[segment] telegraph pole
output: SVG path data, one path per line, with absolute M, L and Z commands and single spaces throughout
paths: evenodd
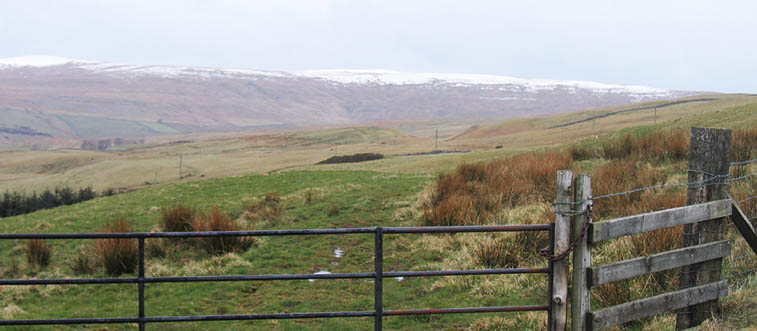
M 654 123 L 656 126 L 657 112 L 657 107 L 655 107 L 654 110 Z
M 438 150 L 438 128 L 436 128 L 435 131 L 435 146 L 434 150 Z

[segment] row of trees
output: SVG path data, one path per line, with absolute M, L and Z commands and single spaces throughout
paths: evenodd
M 47 189 L 39 195 L 35 192 L 30 195 L 23 193 L 5 191 L 0 198 L 0 217 L 9 217 L 33 212 L 37 210 L 57 207 L 63 205 L 69 205 L 93 199 L 97 196 L 96 192 L 90 187 L 82 188 L 75 190 L 67 187 L 57 188 L 53 190 Z

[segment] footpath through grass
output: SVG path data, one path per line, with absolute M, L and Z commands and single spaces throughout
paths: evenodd
M 249 229 L 297 229 L 417 225 L 417 201 L 432 177 L 360 171 L 295 171 L 278 174 L 242 176 L 159 186 L 73 205 L 0 220 L 0 230 L 4 233 L 37 232 L 41 233 L 98 232 L 107 224 L 120 217 L 128 219 L 136 232 L 156 230 L 162 210 L 179 202 L 203 211 L 215 207 L 243 222 L 243 209 L 274 190 L 280 194 L 283 214 L 279 221 L 246 223 Z M 152 316 L 373 310 L 373 279 L 341 280 L 148 284 L 146 288 L 146 314 Z M 373 235 L 260 237 L 246 252 L 212 256 L 185 243 L 163 243 L 164 253 L 148 253 L 146 261 L 147 276 L 268 274 L 368 272 L 373 271 Z M 137 315 L 137 286 L 127 285 L 0 286 L 0 313 L 4 319 L 73 318 L 78 317 L 132 317 Z M 438 278 L 386 279 L 384 285 L 385 309 L 435 308 L 498 305 L 541 304 L 541 293 L 500 292 L 495 295 L 469 285 L 468 277 L 450 277 L 456 280 Z M 0 241 L 0 272 L 3 278 L 39 278 L 106 277 L 102 266 L 92 275 L 76 276 L 71 269 L 71 261 L 78 252 L 91 246 L 93 242 L 84 240 L 63 240 L 49 241 L 53 248 L 50 266 L 43 269 L 27 264 L 23 249 L 25 240 Z M 448 236 L 386 235 L 384 271 L 440 269 L 439 262 L 453 256 L 442 243 L 451 241 Z M 372 328 L 373 318 L 332 319 L 154 324 L 151 329 L 308 329 L 351 330 Z M 490 314 L 384 318 L 386 329 L 461 329 Z M 51 330 L 64 328 L 107 329 L 133 329 L 134 325 L 41 326 L 34 329 Z M 487 276 L 485 281 L 501 283 L 509 276 Z M 535 281 L 546 283 L 546 276 L 530 276 Z M 148 239 L 146 245 L 150 248 L 157 239 Z

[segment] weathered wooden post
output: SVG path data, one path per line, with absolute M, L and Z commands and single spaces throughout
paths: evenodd
M 571 191 L 572 171 L 566 170 L 557 171 L 557 182 L 556 211 L 554 233 L 554 256 L 563 253 L 569 249 L 570 219 L 572 196 Z M 552 330 L 565 330 L 567 322 L 567 305 L 568 279 L 569 267 L 567 259 L 560 259 L 553 262 L 552 293 L 550 304 L 550 319 L 549 324 Z
M 591 268 L 591 249 L 587 241 L 588 222 L 591 222 L 591 211 L 594 203 L 589 199 L 592 197 L 591 182 L 591 176 L 583 174 L 575 178 L 574 189 L 574 201 L 579 203 L 574 204 L 576 215 L 573 223 L 572 230 L 571 240 L 576 243 L 573 253 L 573 265 L 572 290 L 570 298 L 571 306 L 571 330 L 576 331 L 586 330 L 586 315 L 591 309 L 590 300 L 591 294 L 587 279 L 587 268 Z
M 687 204 L 691 205 L 729 198 L 729 188 L 727 181 L 731 159 L 731 141 L 732 133 L 730 129 L 699 128 L 691 128 L 690 153 L 688 180 L 691 183 L 702 183 L 697 185 L 690 185 L 687 191 Z M 720 280 L 721 276 L 722 258 L 682 267 L 679 279 L 679 288 L 682 289 L 714 282 Z M 725 218 L 718 218 L 684 226 L 683 242 L 684 246 L 691 246 L 722 240 L 721 228 Z M 681 309 L 677 313 L 676 329 L 684 329 L 698 325 L 718 312 L 718 299 Z

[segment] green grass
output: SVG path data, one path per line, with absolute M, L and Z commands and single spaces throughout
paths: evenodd
M 171 206 L 177 201 L 206 210 L 215 206 L 235 217 L 240 215 L 245 204 L 262 197 L 265 192 L 277 191 L 281 194 L 285 220 L 275 224 L 257 224 L 255 228 L 275 229 L 294 228 L 323 228 L 415 225 L 414 218 L 395 216 L 397 209 L 412 207 L 429 180 L 427 176 L 393 175 L 364 171 L 294 171 L 279 174 L 240 176 L 152 187 L 133 192 L 1 220 L 0 229 L 3 233 L 24 232 L 91 232 L 100 230 L 105 224 L 119 217 L 129 218 L 136 231 L 150 231 L 159 221 L 159 209 Z M 149 284 L 146 290 L 148 316 L 367 310 L 373 310 L 373 284 L 371 280 L 318 280 L 314 282 L 300 281 L 165 284 Z M 148 258 L 146 262 L 148 276 L 168 275 L 310 273 L 321 270 L 333 272 L 373 272 L 373 235 L 261 237 L 252 249 L 238 255 L 214 258 L 198 250 L 179 247 L 166 258 Z M 13 319 L 39 318 L 135 316 L 137 304 L 136 285 L 83 285 L 40 287 L 5 293 L 0 298 L 0 309 L 14 303 L 24 311 Z M 436 288 L 432 285 L 441 279 L 418 279 L 385 280 L 385 309 L 428 308 L 524 304 L 538 304 L 538 296 L 518 294 L 480 298 L 469 294 L 470 288 L 455 285 Z M 246 328 L 354 330 L 372 328 L 372 318 L 351 319 L 323 319 L 303 321 L 213 322 L 182 324 L 161 324 L 159 329 L 213 329 Z M 23 241 L 0 241 L 0 251 L 9 258 L 0 260 L 0 272 L 6 272 L 14 259 L 26 277 L 75 277 L 65 261 L 88 241 L 55 241 L 51 266 L 43 271 L 29 268 L 17 246 Z M 385 270 L 423 270 L 434 266 L 428 263 L 443 257 L 418 249 L 411 244 L 421 236 L 388 235 L 385 244 Z M 387 317 L 384 322 L 388 329 L 452 328 L 463 328 L 478 317 L 469 315 L 450 315 L 439 317 Z M 304 204 L 304 192 L 310 188 L 314 190 L 312 203 Z M 337 205 L 340 211 L 337 216 L 326 216 L 330 205 Z M 336 259 L 333 252 L 337 247 L 344 250 L 344 256 Z M 101 268 L 95 276 L 105 277 Z M 46 330 L 61 327 L 39 327 Z
M 144 186 L 138 191 L 12 218 L 0 219 L 1 232 L 93 232 L 120 216 L 129 219 L 137 231 L 149 231 L 157 225 L 161 210 L 179 201 L 206 211 L 215 206 L 237 219 L 244 208 L 272 190 L 281 193 L 285 220 L 273 223 L 257 222 L 249 225 L 257 229 L 316 228 L 418 225 L 415 204 L 427 185 L 437 173 L 452 170 L 461 163 L 494 160 L 528 149 L 565 147 L 564 143 L 599 134 L 582 142 L 591 146 L 613 138 L 622 127 L 635 134 L 655 128 L 647 112 L 613 116 L 598 124 L 599 132 L 592 131 L 591 122 L 570 130 L 547 130 L 543 127 L 583 116 L 587 113 L 515 120 L 488 130 L 485 135 L 441 141 L 441 148 L 474 149 L 472 153 L 395 157 L 356 164 L 317 166 L 312 164 L 335 154 L 332 146 L 339 143 L 338 154 L 377 152 L 387 155 L 432 150 L 434 140 L 397 135 L 394 130 L 375 128 L 352 128 L 217 139 L 174 145 L 155 145 L 118 153 L 75 151 L 33 152 L 5 152 L 0 172 L 0 186 L 16 189 L 44 188 L 58 182 L 76 186 L 95 185 L 96 189 L 139 185 L 156 177 L 165 184 Z M 147 285 L 147 315 L 263 313 L 339 310 L 372 310 L 373 283 L 369 280 L 321 280 L 311 283 L 306 281 L 170 284 Z M 331 272 L 372 272 L 373 238 L 369 235 L 337 236 L 262 238 L 247 252 L 225 257 L 212 257 L 195 248 L 173 247 L 167 258 L 148 258 L 148 275 L 253 274 Z M 539 293 L 520 293 L 517 281 L 502 277 L 455 277 L 395 280 L 385 280 L 385 309 L 426 308 L 530 304 L 540 304 Z M 24 288 L 19 291 L 0 286 L 0 313 L 13 304 L 24 310 L 13 318 L 94 317 L 136 316 L 136 285 L 85 285 Z M 386 240 L 385 270 L 424 270 L 459 267 L 457 260 L 475 239 L 458 235 L 442 246 L 436 247 L 447 239 L 440 236 L 390 236 Z M 757 104 L 747 96 L 728 96 L 715 103 L 672 106 L 657 126 L 673 127 L 704 126 L 736 127 L 753 125 L 757 119 Z M 22 269 L 12 277 L 74 277 L 65 260 L 92 242 L 80 241 L 54 241 L 51 266 L 43 271 L 26 266 L 21 241 L 0 241 L 0 274 L 9 272 L 14 262 Z M 347 330 L 372 328 L 372 318 L 289 321 L 219 322 L 159 325 L 160 329 L 314 329 Z M 479 319 L 510 315 L 475 314 L 385 318 L 387 329 L 465 328 Z M 184 170 L 193 174 L 192 181 L 175 184 L 179 153 L 183 154 Z M 600 166 L 604 161 L 590 158 L 573 164 L 584 172 Z M 506 284 L 493 296 L 483 283 Z M 312 188 L 314 199 L 309 205 L 304 202 L 304 193 Z M 338 247 L 345 251 L 343 258 L 335 259 L 332 251 Z M 252 174 L 283 168 L 288 170 L 267 175 Z M 547 283 L 543 276 L 534 276 L 534 282 Z M 334 216 L 328 215 L 333 205 L 339 212 Z M 533 321 L 513 324 L 523 328 Z M 505 149 L 490 149 L 495 145 L 506 145 Z M 102 269 L 94 276 L 105 277 Z
M 313 143 L 326 144 L 353 144 L 374 143 L 381 140 L 400 136 L 399 131 L 390 128 L 368 127 L 352 127 L 350 128 L 343 128 L 314 131 L 295 134 L 294 137 L 305 139 Z

